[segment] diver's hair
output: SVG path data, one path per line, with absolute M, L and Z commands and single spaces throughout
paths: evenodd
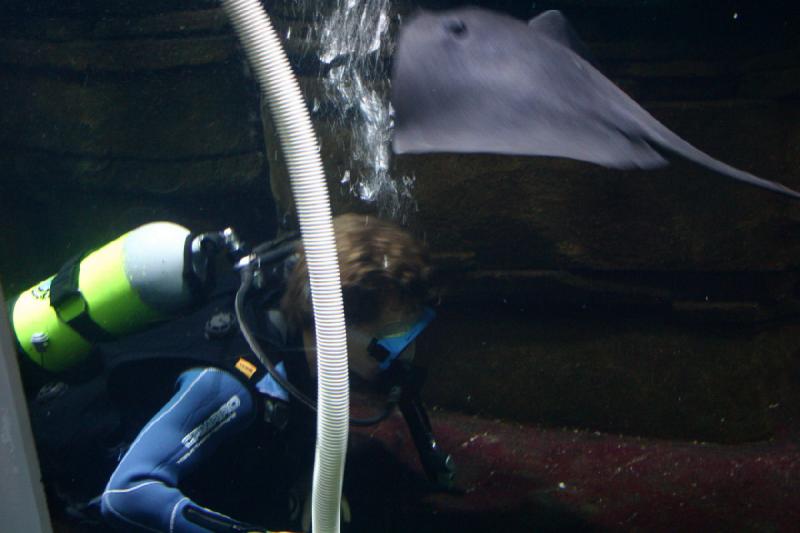
M 370 215 L 344 214 L 334 218 L 333 223 L 338 250 L 345 316 L 348 324 L 363 324 L 375 319 L 386 304 L 410 310 L 418 309 L 428 296 L 428 287 L 431 271 L 426 247 L 414 239 L 411 235 L 392 223 Z M 281 302 L 281 308 L 289 326 L 295 331 L 312 325 L 313 321 L 307 266 L 304 250 L 300 244 L 298 251 L 299 258 L 287 281 L 287 287 Z

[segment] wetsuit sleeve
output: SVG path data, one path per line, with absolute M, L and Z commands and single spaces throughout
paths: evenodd
M 102 497 L 101 508 L 104 518 L 111 523 L 128 530 L 180 533 L 198 533 L 219 530 L 215 527 L 199 525 L 191 516 L 201 514 L 229 527 L 240 523 L 225 516 L 203 508 L 182 494 L 179 488 L 181 482 L 187 475 L 201 466 L 224 441 L 239 433 L 254 421 L 256 410 L 251 393 L 231 374 L 215 368 L 186 370 L 179 378 L 177 392 L 145 426 L 134 441 L 110 478 Z

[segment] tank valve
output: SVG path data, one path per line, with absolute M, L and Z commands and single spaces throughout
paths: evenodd
M 48 335 L 44 332 L 36 332 L 31 335 L 31 343 L 38 353 L 44 353 L 47 349 L 49 345 L 50 341 Z

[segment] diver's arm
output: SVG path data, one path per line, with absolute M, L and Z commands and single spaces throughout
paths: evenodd
M 256 529 L 198 505 L 183 494 L 178 487 L 181 481 L 213 453 L 223 441 L 239 433 L 253 421 L 257 411 L 251 393 L 231 374 L 215 368 L 204 368 L 185 371 L 178 380 L 178 390 L 172 398 L 145 426 L 134 441 L 112 475 L 102 497 L 101 508 L 104 518 L 113 524 L 135 530 L 180 533 L 202 533 L 221 531 L 250 531 Z

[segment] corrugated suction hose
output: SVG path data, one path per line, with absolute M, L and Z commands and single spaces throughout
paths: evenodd
M 338 532 L 340 525 L 340 500 L 348 433 L 349 407 L 349 390 L 345 325 L 339 271 L 328 190 L 319 153 L 319 149 L 306 104 L 277 34 L 258 0 L 222 0 L 222 4 L 240 40 L 263 95 L 268 103 L 286 161 L 296 205 L 309 272 L 317 343 L 318 393 L 317 437 L 312 498 L 312 523 L 314 533 Z

